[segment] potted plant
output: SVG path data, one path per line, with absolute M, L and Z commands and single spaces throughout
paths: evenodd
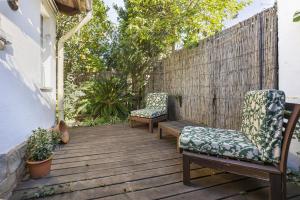
M 67 144 L 68 143 L 70 139 L 67 125 L 66 124 L 64 121 L 60 120 L 58 124 L 52 129 L 54 132 L 60 133 L 60 142 L 64 144 Z
M 37 128 L 39 129 L 33 130 L 33 134 L 29 137 L 27 144 L 27 165 L 29 169 L 30 176 L 33 178 L 39 178 L 45 176 L 49 173 L 51 167 L 53 151 L 56 145 L 58 144 L 60 137 L 59 133 L 51 131 L 49 131 L 45 129 Z

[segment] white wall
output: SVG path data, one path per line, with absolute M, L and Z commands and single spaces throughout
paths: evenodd
M 0 32 L 4 33 L 12 44 L 3 51 L 0 51 L 0 143 L 0 154 L 5 153 L 18 144 L 23 142 L 34 128 L 40 127 L 49 128 L 54 124 L 55 120 L 55 61 L 50 71 L 48 79 L 53 90 L 51 93 L 40 92 L 41 82 L 41 59 L 40 36 L 40 26 L 41 0 L 31 0 L 29 1 L 19 1 L 20 7 L 18 11 L 12 11 L 7 4 L 7 1 L 0 1 Z M 52 12 L 51 16 L 53 23 L 49 25 L 52 26 L 50 33 L 51 37 L 50 42 L 55 46 L 55 17 Z M 55 49 L 48 56 L 55 58 Z
M 300 0 L 278 0 L 278 15 L 279 37 L 279 87 L 286 92 L 287 97 L 291 100 L 298 101 L 300 104 L 300 83 L 299 79 L 300 75 L 300 23 L 293 22 L 293 14 L 298 10 L 300 10 Z
M 300 23 L 293 22 L 293 15 L 296 10 L 300 10 L 300 0 L 278 0 L 278 11 L 279 45 L 279 88 L 285 92 L 287 96 L 287 101 L 300 103 L 300 39 Z M 299 169 L 300 163 L 299 155 L 298 157 L 295 152 L 300 151 L 300 143 L 296 140 L 292 140 L 291 151 L 289 155 L 289 159 L 288 163 L 291 168 L 295 169 Z

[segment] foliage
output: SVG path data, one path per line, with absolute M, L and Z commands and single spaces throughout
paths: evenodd
M 68 124 L 73 124 L 76 122 L 74 118 L 77 114 L 76 106 L 78 101 L 79 101 L 80 97 L 84 95 L 84 94 L 81 90 L 80 86 L 76 84 L 75 83 L 74 73 L 70 72 L 71 73 L 67 74 L 64 87 L 65 87 L 65 96 L 64 103 L 65 115 L 65 119 Z
M 224 20 L 235 16 L 239 10 L 249 3 L 249 1 L 227 0 L 228 1 L 218 0 L 205 0 L 201 1 L 179 0 L 159 0 L 153 1 L 125 0 L 125 8 L 115 6 L 120 18 L 117 33 L 114 34 L 111 47 L 105 59 L 108 66 L 122 72 L 130 81 L 130 88 L 135 96 L 139 96 L 143 93 L 144 87 L 147 82 L 151 68 L 156 61 L 174 51 L 176 44 L 182 43 L 186 47 L 190 47 L 196 45 L 198 41 L 202 38 L 209 36 L 222 29 Z
M 124 122 L 124 119 L 121 119 L 115 116 L 111 116 L 108 118 L 100 117 L 94 118 L 96 119 L 89 117 L 85 118 L 80 124 L 82 126 L 90 126 L 105 125 L 109 125 L 113 124 L 120 123 Z
M 42 161 L 48 159 L 52 154 L 55 147 L 58 143 L 59 141 L 58 136 L 59 138 L 59 134 L 45 129 L 38 128 L 38 129 L 32 131 L 33 133 L 29 138 L 27 142 L 27 157 L 29 161 Z
M 296 22 L 300 22 L 300 11 L 299 11 L 295 12 L 295 13 L 293 17 L 293 21 Z
M 78 100 L 83 94 L 80 87 L 84 87 L 86 81 L 90 81 L 96 75 L 106 68 L 106 66 L 103 61 L 103 56 L 109 45 L 109 39 L 107 36 L 112 28 L 111 24 L 107 19 L 106 13 L 107 9 L 102 0 L 93 1 L 93 19 L 87 24 L 81 28 L 80 32 L 74 35 L 70 40 L 65 43 L 65 58 L 64 62 L 65 74 L 65 97 L 64 102 L 66 122 L 74 124 L 76 120 L 77 111 L 76 109 Z M 68 32 L 72 28 L 84 17 L 84 14 L 72 16 L 66 16 L 62 14 L 58 16 L 57 31 L 57 39 Z
M 85 95 L 81 98 L 78 109 L 78 113 L 85 115 L 91 116 L 93 118 L 102 117 L 108 119 L 113 116 L 123 119 L 127 118 L 128 110 L 128 101 L 130 100 L 130 96 L 127 92 L 126 86 L 126 82 L 123 81 L 115 77 L 111 77 L 109 78 L 103 79 L 96 81 L 92 81 L 85 85 L 83 89 Z
M 296 171 L 291 169 L 288 169 L 287 172 L 287 181 L 289 182 L 297 185 L 300 186 L 300 171 Z
M 136 44 L 142 44 L 146 42 L 152 50 L 157 49 L 161 51 L 164 51 L 176 43 L 182 40 L 186 46 L 192 45 L 198 42 L 200 38 L 209 36 L 222 29 L 224 20 L 236 16 L 237 12 L 250 2 L 249 1 L 227 0 L 205 0 L 201 1 L 179 0 L 161 0 L 151 1 L 129 0 L 125 0 L 125 9 L 117 7 L 121 20 L 121 27 L 126 34 L 136 39 Z
M 299 142 L 300 140 L 300 118 L 297 123 L 294 131 L 294 134 L 297 138 Z
M 65 65 L 66 75 L 72 72 L 75 76 L 73 77 L 79 77 L 87 73 L 91 73 L 100 71 L 105 68 L 102 57 L 109 43 L 107 35 L 109 30 L 111 30 L 111 23 L 107 19 L 106 13 L 107 9 L 104 4 L 102 0 L 98 0 L 93 2 L 93 17 L 91 21 L 87 24 L 81 28 L 80 32 L 67 41 L 65 45 Z M 58 32 L 57 37 L 59 38 L 68 31 L 76 25 L 84 17 L 84 13 L 80 15 L 71 16 L 59 15 L 58 18 Z
M 55 190 L 54 187 L 52 187 L 42 186 L 37 188 L 39 189 L 37 193 L 36 191 L 34 194 L 34 198 L 40 198 L 47 197 L 51 196 L 55 194 Z
M 175 45 L 181 44 L 187 48 L 196 45 L 199 39 L 209 36 L 222 29 L 224 20 L 236 16 L 237 12 L 247 4 L 250 0 L 205 0 L 201 1 L 179 0 L 157 0 L 153 1 L 125 0 L 125 8 L 115 7 L 119 16 L 119 24 L 115 27 L 107 18 L 107 9 L 102 0 L 93 2 L 93 19 L 81 29 L 79 33 L 73 37 L 65 44 L 65 84 L 66 88 L 65 103 L 65 113 L 67 119 L 83 119 L 88 124 L 97 124 L 99 119 L 105 119 L 109 124 L 114 117 L 124 119 L 130 109 L 140 107 L 142 97 L 153 65 L 159 60 L 175 50 Z M 83 15 L 69 17 L 61 14 L 58 18 L 58 38 L 76 25 Z M 99 81 L 99 75 L 108 71 L 112 73 L 114 78 L 110 79 L 104 76 L 104 80 Z
M 51 134 L 52 139 L 53 151 L 61 141 L 62 134 L 61 132 L 53 131 L 49 131 L 49 134 Z

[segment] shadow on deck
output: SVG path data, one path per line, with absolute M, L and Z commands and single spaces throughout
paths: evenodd
M 194 186 L 189 187 L 182 184 L 182 156 L 176 152 L 176 141 L 169 137 L 159 140 L 156 134 L 149 134 L 146 127 L 130 128 L 125 124 L 120 125 L 89 127 L 83 127 L 71 129 L 71 140 L 69 144 L 63 146 L 55 153 L 51 172 L 47 177 L 36 180 L 26 178 L 18 185 L 13 194 L 12 199 L 26 199 L 36 197 L 40 197 L 46 199 L 111 199 L 115 200 L 132 199 L 138 200 L 147 199 L 202 199 L 206 200 L 215 199 L 229 199 L 233 200 L 252 199 L 263 200 L 268 199 L 268 183 L 254 179 L 201 167 L 193 164 L 191 175 L 193 179 Z M 288 199 L 300 199 L 300 190 L 294 185 L 288 185 Z

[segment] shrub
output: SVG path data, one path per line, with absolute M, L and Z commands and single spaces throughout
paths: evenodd
M 129 110 L 128 109 L 128 105 L 130 100 L 130 96 L 127 91 L 126 82 L 114 77 L 110 78 L 102 79 L 98 81 L 92 81 L 87 83 L 83 90 L 85 94 L 81 99 L 77 110 L 79 115 L 80 114 L 85 116 L 89 116 L 94 119 L 99 118 L 104 118 L 108 122 L 110 118 L 115 117 L 122 119 L 126 119 L 128 115 Z
M 110 118 L 106 118 L 100 117 L 95 118 L 95 119 L 87 117 L 85 118 L 84 119 L 80 124 L 82 126 L 90 126 L 105 125 L 109 125 L 119 123 L 121 123 L 125 121 L 124 119 L 121 119 L 115 116 L 111 116 Z
M 53 150 L 55 149 L 57 145 L 61 142 L 62 133 L 60 132 L 53 131 L 49 131 L 50 135 L 51 133 L 52 140 Z
M 40 128 L 36 128 L 38 129 L 32 131 L 33 133 L 29 138 L 27 142 L 27 150 L 26 155 L 27 153 L 27 159 L 30 161 L 42 161 L 48 159 L 53 153 L 53 151 L 55 147 L 58 143 L 58 134 L 52 131 L 49 131 L 45 129 Z

